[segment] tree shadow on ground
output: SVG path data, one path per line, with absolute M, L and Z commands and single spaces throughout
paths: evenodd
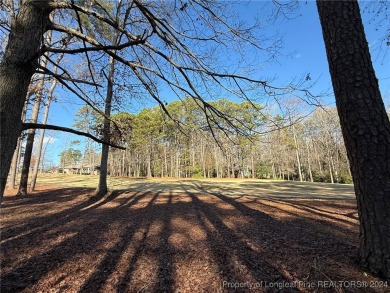
M 198 186 L 203 194 L 186 191 L 183 195 L 170 192 L 129 192 L 125 190 L 115 191 L 102 198 L 89 201 L 79 195 L 80 189 L 64 189 L 65 196 L 61 196 L 59 191 L 54 194 L 44 193 L 26 201 L 10 198 L 5 200 L 2 216 L 2 224 L 5 238 L 1 239 L 2 268 L 1 292 L 32 292 L 56 290 L 75 292 L 202 292 L 247 292 L 250 286 L 258 286 L 252 292 L 282 292 L 279 288 L 271 287 L 265 288 L 266 284 L 276 284 L 316 279 L 322 273 L 333 278 L 342 278 L 354 271 L 361 274 L 353 263 L 356 245 L 336 217 L 329 219 L 325 226 L 319 219 L 301 217 L 297 214 L 286 214 L 286 218 L 274 216 L 271 208 L 262 202 L 252 202 L 248 204 L 220 193 L 210 193 Z M 32 214 L 24 214 L 23 221 L 15 221 L 14 208 L 18 208 L 21 215 L 25 209 Z M 313 260 L 321 264 L 321 272 L 314 271 L 312 264 Z M 297 292 L 297 288 L 283 288 L 284 292 Z M 356 239 L 356 231 L 350 231 L 354 235 Z M 31 213 L 32 206 L 37 210 Z M 237 283 L 244 287 L 237 288 Z

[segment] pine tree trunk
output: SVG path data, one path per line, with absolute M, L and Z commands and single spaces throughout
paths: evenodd
M 14 153 L 12 160 L 10 171 L 9 182 L 9 188 L 14 189 L 15 189 L 16 185 L 16 179 L 18 171 L 18 168 L 20 160 L 22 147 L 22 138 L 23 137 L 19 136 L 17 142 L 17 146 Z M 24 123 L 27 110 L 28 101 L 30 97 L 30 94 L 28 93 L 25 101 L 21 119 Z
M 176 156 L 176 173 L 175 177 L 178 178 L 180 177 L 180 155 L 179 151 L 177 151 Z
M 27 189 L 29 172 L 30 168 L 31 161 L 34 142 L 36 130 L 34 129 L 30 129 L 27 136 L 25 149 L 22 168 L 21 176 L 19 185 L 19 189 L 17 195 L 25 195 L 28 193 Z M 40 75 L 40 80 L 38 81 L 39 85 L 38 85 L 34 100 L 34 104 L 31 116 L 30 123 L 36 123 L 38 119 L 39 111 L 42 97 L 42 93 L 44 84 L 44 75 Z
M 390 122 L 386 112 L 372 64 L 357 1 L 325 1 L 317 0 L 317 4 L 323 33 L 341 127 L 350 164 L 358 206 L 360 225 L 360 262 L 372 272 L 390 280 Z
M 254 179 L 255 177 L 255 170 L 254 159 L 253 150 L 252 148 L 251 157 L 251 170 L 252 168 L 251 178 Z
M 218 179 L 219 177 L 219 169 L 218 162 L 217 151 L 217 147 L 215 144 L 214 149 L 214 156 L 215 166 L 217 177 Z
M 35 189 L 36 182 L 39 168 L 39 164 L 41 160 L 41 156 L 43 144 L 43 142 L 45 134 L 45 129 L 41 129 L 38 143 L 37 148 L 36 159 L 30 185 L 30 192 L 33 192 Z M 53 78 L 52 83 L 52 84 L 49 90 L 47 103 L 45 109 L 44 116 L 42 122 L 44 124 L 48 123 L 47 122 L 49 111 L 50 105 L 56 85 L 57 81 Z
M 125 170 L 126 172 L 125 167 L 126 169 L 125 164 L 125 150 L 121 150 L 122 155 L 122 159 L 121 164 L 122 162 L 121 169 L 121 177 L 124 177 L 125 175 Z
M 151 149 L 150 151 L 151 146 L 149 144 L 147 151 L 147 172 L 146 176 L 150 178 L 151 176 L 152 178 L 151 169 Z
M 38 64 L 39 52 L 43 35 L 49 22 L 49 15 L 52 9 L 48 6 L 53 1 L 38 1 L 26 0 L 21 5 L 19 9 L 18 16 L 12 24 L 9 38 L 0 67 L 0 117 L 1 123 L 0 138 L 1 142 L 0 157 L 1 172 L 0 187 L 0 202 L 2 198 L 13 154 L 17 144 L 17 140 L 21 133 L 22 129 L 22 125 L 21 116 L 26 95 L 31 78 Z
M 103 143 L 102 147 L 101 162 L 100 167 L 99 182 L 96 190 L 95 191 L 95 196 L 101 196 L 107 193 L 108 189 L 107 182 L 107 177 L 109 146 Z M 105 103 L 105 115 L 110 118 L 111 113 L 113 93 L 113 87 L 114 75 L 115 63 L 114 59 L 110 56 L 109 67 L 109 73 L 107 79 L 107 91 Z M 110 143 L 110 121 L 106 118 L 104 118 L 103 133 L 103 140 Z
M 164 150 L 164 165 L 162 169 L 162 176 L 163 178 L 165 174 L 166 177 L 168 173 L 167 168 L 167 154 L 165 142 L 163 146 Z
M 13 155 L 11 164 L 9 177 L 8 182 L 8 188 L 13 189 L 15 189 L 16 185 L 17 167 L 18 169 L 19 161 L 19 155 L 21 147 L 22 140 L 20 136 L 17 141 L 17 145 Z

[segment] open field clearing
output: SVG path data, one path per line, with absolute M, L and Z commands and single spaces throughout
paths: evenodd
M 257 198 L 267 198 L 271 197 L 291 199 L 310 199 L 355 200 L 353 186 L 348 184 L 338 184 L 316 183 L 287 181 L 244 179 L 190 179 L 152 178 L 148 179 L 144 178 L 108 177 L 108 184 L 110 189 L 115 190 L 140 191 L 153 191 L 180 193 L 184 192 L 199 193 L 222 193 L 227 196 L 254 196 Z M 51 185 L 67 187 L 85 187 L 96 188 L 98 181 L 98 176 L 61 174 L 43 174 L 38 179 L 38 183 L 45 185 Z
M 97 177 L 73 175 L 46 175 L 39 179 L 39 190 L 26 197 L 6 196 L 2 204 L 1 223 L 1 292 L 371 292 L 388 292 L 384 282 L 364 272 L 355 262 L 358 244 L 358 220 L 352 186 L 254 180 L 173 180 L 110 178 L 111 193 L 102 198 L 91 198 L 92 188 L 97 182 Z

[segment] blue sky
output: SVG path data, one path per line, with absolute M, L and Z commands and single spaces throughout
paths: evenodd
M 311 89 L 315 93 L 327 90 L 331 90 L 331 83 L 321 29 L 317 11 L 314 0 L 306 2 L 301 2 L 300 15 L 288 21 L 279 22 L 275 27 L 280 33 L 284 34 L 284 52 L 289 53 L 288 56 L 281 56 L 278 61 L 267 65 L 264 69 L 264 76 L 277 76 L 276 84 L 288 84 L 294 77 L 298 78 L 310 73 L 312 80 L 318 80 L 317 84 Z M 374 26 L 367 24 L 370 15 L 363 14 L 363 18 L 365 25 L 366 36 L 372 50 L 371 54 L 377 77 L 379 80 L 381 91 L 386 105 L 390 105 L 390 54 L 378 54 L 378 50 L 374 50 L 377 46 L 378 42 L 383 35 L 383 31 L 376 31 Z M 71 127 L 74 122 L 74 114 L 80 106 L 84 105 L 83 102 L 76 99 L 70 94 L 63 91 L 58 91 L 57 96 L 59 102 L 52 104 L 48 123 L 62 126 Z M 72 134 L 55 132 L 50 131 L 46 133 L 53 137 L 47 149 L 45 160 L 49 161 L 53 164 L 58 164 L 59 160 L 59 153 L 63 150 L 70 147 L 70 142 L 74 140 L 80 140 L 84 141 L 84 139 Z M 246 5 L 240 6 L 238 11 L 243 18 L 250 19 L 254 17 L 258 11 L 264 6 L 265 1 L 254 1 Z M 164 97 L 164 91 L 162 95 L 165 101 L 173 101 L 168 91 Z M 334 99 L 331 97 L 324 102 L 334 106 Z M 138 105 L 138 110 L 145 106 L 153 105 L 151 102 Z

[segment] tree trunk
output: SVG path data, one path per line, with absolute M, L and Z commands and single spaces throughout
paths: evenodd
M 107 193 L 108 189 L 107 182 L 107 170 L 108 162 L 109 146 L 105 144 L 102 145 L 101 162 L 100 167 L 99 182 L 96 190 L 94 196 L 101 196 Z M 107 77 L 107 91 L 105 103 L 105 115 L 110 118 L 111 113 L 113 93 L 113 85 L 114 77 L 115 61 L 111 56 L 109 59 L 109 73 Z M 103 133 L 103 140 L 109 143 L 110 139 L 110 121 L 106 118 L 104 118 Z
M 48 6 L 53 1 L 41 1 L 25 0 L 20 7 L 18 15 L 11 27 L 11 31 L 6 49 L 0 67 L 0 120 L 1 124 L 0 137 L 1 142 L 0 157 L 1 172 L 0 185 L 0 202 L 2 199 L 5 186 L 13 154 L 17 144 L 17 140 L 21 133 L 22 129 L 22 125 L 21 116 L 26 95 L 31 78 L 38 64 L 39 54 L 43 35 L 49 22 L 49 15 L 52 9 Z
M 255 178 L 255 174 L 254 159 L 253 150 L 252 148 L 251 157 L 251 167 L 252 171 L 251 174 L 251 178 L 253 179 Z
M 273 161 L 272 163 L 272 179 L 276 180 L 274 179 L 276 179 L 276 174 L 275 165 Z
M 47 149 L 48 146 L 52 137 L 49 137 L 49 138 L 46 143 L 44 147 L 43 146 L 43 150 L 40 162 L 41 162 L 41 169 L 40 174 L 41 174 L 45 173 L 43 172 L 44 168 L 44 162 Z
M 94 140 L 91 144 L 92 146 L 92 165 L 95 166 L 96 162 L 96 161 L 100 161 L 100 159 L 101 159 L 99 155 L 98 156 L 96 151 L 97 147 L 97 144 Z M 95 174 L 95 170 L 93 174 L 93 175 L 97 175 L 98 173 Z
M 167 161 L 167 154 L 166 145 L 165 142 L 163 146 L 164 148 L 164 165 L 162 169 L 163 173 L 162 171 L 162 177 L 163 177 L 165 176 L 163 175 L 168 176 Z
M 22 148 L 22 138 L 23 137 L 19 136 L 17 142 L 17 146 L 13 156 L 10 170 L 9 187 L 9 188 L 14 189 L 15 189 L 16 185 L 16 179 L 18 171 L 18 168 L 20 160 Z M 24 123 L 27 110 L 27 107 L 30 96 L 30 94 L 28 93 L 24 104 L 24 108 L 23 109 L 21 119 Z
M 125 175 L 125 170 L 126 172 L 125 167 L 126 169 L 125 164 L 125 150 L 121 150 L 122 155 L 122 159 L 121 164 L 122 162 L 121 169 L 121 177 L 124 177 Z
M 180 151 L 178 150 L 176 154 L 176 173 L 175 177 L 178 178 L 180 177 L 180 164 L 181 166 L 180 157 Z
M 30 188 L 30 192 L 33 192 L 35 188 L 38 173 L 39 165 L 41 158 L 44 137 L 45 135 L 45 129 L 41 129 L 40 131 L 40 135 L 37 147 L 36 161 L 35 162 L 33 173 L 32 175 Z M 47 122 L 49 111 L 50 105 L 56 85 L 57 81 L 53 78 L 52 83 L 52 84 L 49 90 L 48 95 L 47 103 L 45 109 L 44 116 L 42 122 L 44 124 L 48 123 Z
M 215 165 L 216 175 L 218 179 L 219 177 L 219 169 L 218 162 L 217 151 L 217 147 L 218 146 L 214 145 L 214 157 Z
M 152 178 L 151 167 L 151 141 L 149 145 L 148 144 L 147 153 L 147 172 L 146 176 L 150 178 L 151 176 Z
M 32 155 L 34 141 L 35 133 L 35 129 L 30 129 L 28 134 L 27 136 L 25 149 L 24 154 L 22 167 L 21 172 L 21 174 L 17 196 L 26 195 L 27 195 L 27 189 L 29 172 Z
M 302 172 L 301 168 L 300 155 L 298 143 L 296 136 L 295 129 L 294 125 L 292 125 L 292 129 L 294 142 L 295 146 L 296 156 L 297 161 L 298 169 L 299 178 L 301 182 L 303 181 Z
M 372 64 L 357 1 L 325 1 L 317 0 L 317 4 L 323 33 L 341 127 L 350 164 L 358 206 L 360 225 L 360 251 L 359 255 L 361 264 L 372 272 L 390 280 L 390 122 L 386 112 Z
M 311 166 L 310 155 L 310 151 L 308 142 L 306 140 L 307 156 L 308 166 L 308 170 L 310 178 L 310 181 L 313 182 L 314 182 L 312 172 Z
M 19 185 L 19 189 L 17 195 L 25 195 L 28 193 L 27 189 L 29 172 L 30 168 L 31 161 L 33 148 L 35 137 L 36 129 L 30 129 L 27 136 L 22 169 L 21 176 Z M 30 122 L 33 123 L 37 123 L 43 92 L 45 74 L 40 74 L 34 100 L 34 105 L 32 110 Z M 47 59 L 42 57 L 41 66 L 46 68 Z
M 10 170 L 10 175 L 8 181 L 8 188 L 13 189 L 15 189 L 16 185 L 16 181 L 17 171 L 19 163 L 19 158 L 20 160 L 19 154 L 21 149 L 22 139 L 20 136 L 17 141 L 17 145 L 13 155 Z
M 317 162 L 320 174 L 321 176 L 325 175 L 323 173 L 323 169 L 321 160 L 320 155 L 318 149 L 318 147 L 316 147 L 316 144 L 313 144 L 313 148 L 314 148 L 315 155 Z
M 27 191 L 28 179 L 32 155 L 36 131 L 35 129 L 30 129 L 27 136 L 25 149 L 22 169 L 18 192 L 17 195 L 25 195 L 29 192 Z M 45 83 L 45 74 L 39 74 L 38 79 L 37 86 L 35 92 L 34 106 L 33 107 L 30 122 L 35 124 L 38 120 L 38 116 L 43 95 L 43 90 Z M 51 31 L 49 31 L 46 36 L 46 46 L 50 46 L 51 42 Z M 46 58 L 47 54 L 41 58 L 41 67 L 46 69 L 47 62 Z
M 332 169 L 332 163 L 331 165 L 330 157 L 328 157 L 328 164 L 329 168 L 330 180 L 333 185 L 334 183 L 334 179 Z
M 174 177 L 174 162 L 175 158 L 173 153 L 171 152 L 170 168 L 170 177 Z

